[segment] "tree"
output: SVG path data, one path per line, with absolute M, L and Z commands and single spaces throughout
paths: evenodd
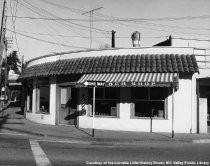
M 7 75 L 8 73 L 8 72 L 11 68 L 12 71 L 13 69 L 16 74 L 20 74 L 21 71 L 19 70 L 20 68 L 20 62 L 21 64 L 19 57 L 18 59 L 17 51 L 14 51 L 10 53 L 7 57 L 7 62 L 6 64 L 6 59 L 4 58 L 2 62 L 1 81 L 1 87 L 5 85 L 5 70 L 7 70 Z

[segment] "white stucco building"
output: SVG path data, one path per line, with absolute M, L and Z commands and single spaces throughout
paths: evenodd
M 57 125 L 75 125 L 82 128 L 93 128 L 93 122 L 95 129 L 118 130 L 126 131 L 165 132 L 170 132 L 173 130 L 177 133 L 207 133 L 207 120 L 208 110 L 207 106 L 208 96 L 208 68 L 198 68 L 199 61 L 195 58 L 208 55 L 202 52 L 198 55 L 199 50 L 193 47 L 164 47 L 156 46 L 150 47 L 97 50 L 93 50 L 52 54 L 34 59 L 28 62 L 25 70 L 19 78 L 25 87 L 26 97 L 25 104 L 26 118 L 32 121 L 39 123 Z M 90 86 L 85 86 L 85 81 L 97 81 L 102 82 L 103 86 L 94 88 Z M 95 114 L 93 119 L 93 102 L 95 101 Z M 94 99 L 94 93 L 93 89 L 95 89 L 95 100 Z

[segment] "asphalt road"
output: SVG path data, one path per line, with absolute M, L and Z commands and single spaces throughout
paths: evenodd
M 82 143 L 84 144 L 69 142 L 65 143 L 57 141 L 43 140 L 22 135 L 0 134 L 0 165 L 6 166 L 7 165 L 15 165 L 26 166 L 43 164 L 44 165 L 62 166 L 77 165 L 123 165 L 210 165 L 210 144 L 177 143 L 171 143 L 169 142 L 165 143 L 155 142 L 151 143 L 147 142 L 143 142 L 137 146 L 131 145 L 126 145 L 122 146 L 109 144 L 96 144 Z

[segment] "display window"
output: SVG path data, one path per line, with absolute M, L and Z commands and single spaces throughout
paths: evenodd
M 117 104 L 119 96 L 119 88 L 111 87 L 112 88 L 107 87 L 109 88 L 105 87 L 107 88 L 95 88 L 95 115 L 98 116 L 102 116 L 117 117 L 118 115 L 118 111 Z M 90 101 L 88 102 L 92 104 L 93 102 L 93 88 L 89 88 L 88 92 Z M 92 116 L 92 108 L 89 115 Z
M 50 103 L 50 90 L 49 79 L 47 78 L 42 78 L 44 79 L 39 79 L 37 85 L 36 92 L 37 90 L 37 112 L 40 113 L 50 113 L 49 107 Z
M 27 83 L 27 110 L 28 112 L 32 112 L 32 107 L 33 93 L 33 80 L 29 80 Z
M 166 100 L 167 96 L 168 98 L 168 94 L 169 88 L 167 87 L 133 87 L 132 90 L 132 101 L 134 106 L 132 110 L 132 117 L 144 117 L 148 118 L 152 117 L 157 118 L 167 118 L 167 114 L 165 106 Z

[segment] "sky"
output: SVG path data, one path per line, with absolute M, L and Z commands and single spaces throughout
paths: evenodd
M 7 0 L 6 14 L 7 18 L 6 27 L 6 36 L 9 42 L 8 52 L 17 51 L 20 58 L 24 57 L 25 61 L 41 56 L 54 53 L 79 50 L 94 49 L 102 48 L 107 45 L 111 46 L 111 30 L 116 31 L 116 37 L 115 46 L 121 48 L 127 48 L 132 47 L 131 33 L 138 30 L 141 34 L 141 47 L 151 46 L 167 39 L 169 35 L 180 38 L 206 40 L 210 40 L 210 0 L 123 0 Z M 92 16 L 90 17 L 90 10 L 94 10 Z M 0 3 L 2 12 L 3 0 Z M 92 44 L 89 37 L 92 36 Z M 90 22 L 92 27 L 90 32 Z M 92 18 L 91 23 L 89 18 Z

